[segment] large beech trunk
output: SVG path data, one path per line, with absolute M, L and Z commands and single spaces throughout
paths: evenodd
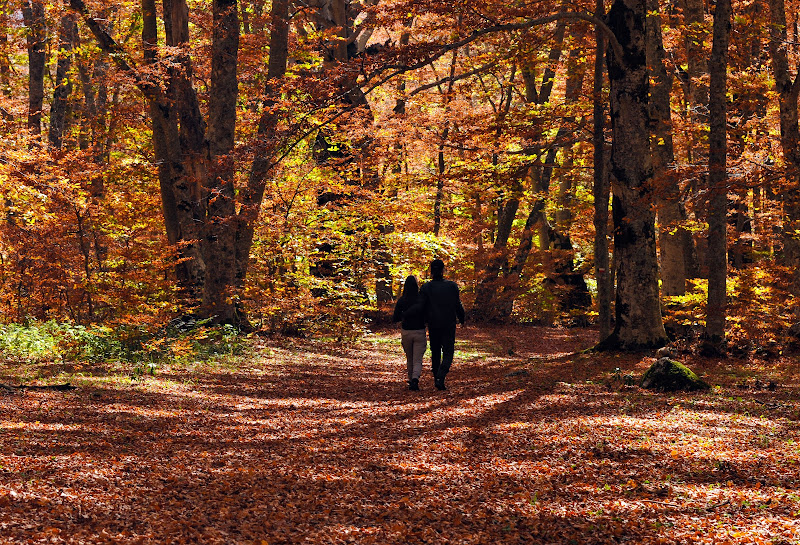
M 177 247 L 181 261 L 177 268 L 177 277 L 191 306 L 200 298 L 205 275 L 205 264 L 200 248 L 200 228 L 205 218 L 201 188 L 201 179 L 192 174 L 198 174 L 197 169 L 185 164 L 186 147 L 190 148 L 191 155 L 195 157 L 199 154 L 203 139 L 202 133 L 190 139 L 189 127 L 193 126 L 199 129 L 203 123 L 190 123 L 186 115 L 180 116 L 177 109 L 187 110 L 188 104 L 177 99 L 186 98 L 191 103 L 191 97 L 181 97 L 177 90 L 187 87 L 186 76 L 181 76 L 182 70 L 173 69 L 169 75 L 166 96 L 152 92 L 147 96 L 153 135 L 153 145 L 158 164 L 163 214 L 169 243 Z M 154 0 L 142 0 L 143 22 L 142 36 L 145 63 L 155 65 L 158 59 L 158 30 Z M 188 34 L 188 10 L 185 16 L 170 1 L 164 4 L 166 44 L 177 47 L 181 42 L 176 30 L 185 26 Z M 185 64 L 188 59 L 184 56 L 180 61 Z M 188 121 L 179 124 L 179 119 Z
M 782 237 L 784 262 L 793 272 L 791 289 L 794 296 L 800 296 L 800 239 L 797 235 L 800 230 L 800 127 L 798 121 L 798 98 L 800 94 L 800 73 L 792 82 L 787 47 L 787 26 L 785 0 L 770 0 L 771 21 L 770 30 L 770 49 L 773 73 L 775 79 L 780 112 L 781 144 L 785 163 L 787 188 L 783 193 L 783 220 Z
M 706 334 L 711 340 L 718 341 L 724 337 L 726 308 L 727 248 L 727 174 L 726 170 L 727 142 L 726 86 L 727 82 L 727 54 L 731 20 L 731 0 L 717 0 L 714 17 L 713 42 L 710 61 L 709 116 L 710 125 L 709 150 L 708 264 L 709 268 L 707 309 L 706 310 Z
M 611 335 L 600 343 L 599 348 L 636 349 L 663 345 L 667 341 L 660 310 L 656 248 L 655 217 L 652 206 L 652 179 L 653 173 L 649 142 L 649 92 L 645 45 L 645 0 L 616 0 L 607 15 L 608 24 L 622 47 L 623 57 L 619 58 L 611 47 L 608 51 L 608 69 L 610 85 L 610 109 L 612 129 L 611 172 L 613 198 L 614 240 L 615 257 L 618 265 L 615 313 L 616 319 L 615 328 Z

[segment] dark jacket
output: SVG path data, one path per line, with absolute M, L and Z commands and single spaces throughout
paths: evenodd
M 459 289 L 455 282 L 442 279 L 433 279 L 422 286 L 420 293 L 427 323 L 430 328 L 442 328 L 455 327 L 457 321 L 463 324 L 465 319 L 465 313 L 464 308 L 460 300 Z
M 401 321 L 401 327 L 406 330 L 416 330 L 425 329 L 425 317 L 422 305 L 421 296 L 417 295 L 412 297 L 400 297 L 396 303 L 393 315 L 393 322 Z

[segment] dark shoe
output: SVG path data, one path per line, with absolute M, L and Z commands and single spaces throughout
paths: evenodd
M 419 386 L 419 379 L 414 378 L 409 381 L 409 384 L 408 389 L 412 391 L 417 391 L 420 389 Z
M 439 378 L 435 379 L 435 387 L 439 390 L 443 391 L 447 389 L 445 385 L 444 379 L 437 379 Z

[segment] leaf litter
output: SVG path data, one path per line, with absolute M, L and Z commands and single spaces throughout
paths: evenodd
M 80 386 L 75 392 L 32 391 L 14 395 L 0 393 L 0 543 L 209 543 L 213 544 L 392 543 L 512 544 L 519 543 L 800 543 L 798 386 L 792 360 L 707 360 L 686 353 L 680 358 L 716 386 L 709 393 L 657 394 L 618 382 L 619 370 L 639 376 L 653 360 L 650 354 L 583 354 L 596 338 L 592 329 L 508 328 L 460 329 L 457 356 L 445 393 L 434 390 L 429 370 L 423 375 L 421 392 L 405 390 L 405 364 L 396 331 L 380 331 L 351 346 L 254 338 L 249 355 L 233 362 L 166 365 L 154 377 L 132 382 L 111 366 L 98 376 L 59 373 L 50 378 Z M 756 373 L 781 385 L 773 391 L 742 387 L 741 373 Z M 0 381 L 11 382 L 21 371 L 17 363 L 0 367 Z

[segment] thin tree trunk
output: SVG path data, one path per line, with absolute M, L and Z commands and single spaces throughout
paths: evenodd
M 11 84 L 11 70 L 10 43 L 8 38 L 9 26 L 9 7 L 8 0 L 0 0 L 0 89 L 5 97 L 10 97 L 12 93 Z
M 687 71 L 689 92 L 689 105 L 691 109 L 691 119 L 697 122 L 706 121 L 708 117 L 705 111 L 705 107 L 708 103 L 708 86 L 703 80 L 702 76 L 708 73 L 707 56 L 705 45 L 708 34 L 704 21 L 705 17 L 705 0 L 685 0 L 684 15 L 684 21 L 686 28 Z
M 611 172 L 612 178 L 615 258 L 618 262 L 615 329 L 609 337 L 600 343 L 599 348 L 636 349 L 663 345 L 666 340 L 660 309 L 656 250 L 655 215 L 652 209 L 652 179 L 653 173 L 649 141 L 649 95 L 645 45 L 645 22 L 646 8 L 644 0 L 615 0 L 607 16 L 608 23 L 623 49 L 624 57 L 619 58 L 612 48 L 608 49 L 608 69 L 610 84 L 610 108 L 612 128 Z
M 726 167 L 727 151 L 726 110 L 727 56 L 731 19 L 731 0 L 717 0 L 714 17 L 713 40 L 710 64 L 709 115 L 710 119 L 709 154 L 709 166 L 708 259 L 709 267 L 708 296 L 706 312 L 706 336 L 713 342 L 722 341 L 725 333 L 727 263 L 727 176 Z
M 61 149 L 65 128 L 66 116 L 69 96 L 72 90 L 72 83 L 69 73 L 72 61 L 72 51 L 77 39 L 77 25 L 73 13 L 66 13 L 61 18 L 59 30 L 59 43 L 55 85 L 50 115 L 50 124 L 48 136 L 50 144 L 57 149 Z
M 537 226 L 540 226 L 540 243 L 549 247 L 548 236 L 549 226 L 545 212 L 546 200 L 545 196 L 549 193 L 552 170 L 548 165 L 555 161 L 555 148 L 551 148 L 546 155 L 545 165 L 538 164 L 529 168 L 526 175 L 534 192 L 537 196 L 531 204 L 514 257 L 506 274 L 504 291 L 517 292 L 524 267 L 533 248 L 533 239 Z M 525 86 L 525 99 L 527 103 L 545 104 L 550 99 L 556 75 L 556 70 L 563 51 L 563 42 L 566 30 L 565 20 L 558 20 L 553 37 L 555 44 L 549 51 L 548 62 L 543 73 L 541 85 L 537 93 L 535 73 L 528 67 L 523 67 L 521 72 Z M 510 315 L 513 305 L 513 298 L 506 296 L 504 314 Z M 543 152 L 530 148 L 527 153 L 533 154 L 537 152 L 540 158 Z
M 783 225 L 782 229 L 783 261 L 792 271 L 791 291 L 796 296 L 800 295 L 800 239 L 797 235 L 800 230 L 800 129 L 798 121 L 798 98 L 800 94 L 800 72 L 796 75 L 793 82 L 791 78 L 788 51 L 786 11 L 784 0 L 770 0 L 771 21 L 770 30 L 770 51 L 772 59 L 772 67 L 778 98 L 780 114 L 781 144 L 785 163 L 787 188 L 783 193 Z M 800 310 L 796 310 L 796 316 L 800 319 Z
M 655 127 L 652 144 L 654 175 L 658 207 L 659 234 L 662 289 L 663 295 L 671 296 L 684 294 L 686 285 L 685 242 L 686 231 L 683 226 L 686 216 L 681 199 L 677 180 L 669 175 L 669 168 L 674 162 L 670 100 L 672 77 L 666 69 L 659 8 L 659 0 L 648 0 L 647 43 L 648 65 L 651 71 L 653 84 L 651 88 L 651 117 Z
M 29 95 L 28 128 L 33 135 L 39 135 L 41 131 L 42 112 L 44 95 L 44 77 L 46 65 L 46 25 L 44 4 L 39 0 L 23 0 L 22 10 L 24 22 L 28 29 L 26 37 L 28 54 L 29 82 Z
M 593 166 L 594 226 L 595 230 L 594 245 L 594 259 L 597 288 L 597 299 L 599 340 L 603 340 L 611 334 L 611 308 L 612 290 L 609 254 L 608 227 L 609 199 L 609 185 L 605 147 L 605 113 L 602 93 L 603 85 L 605 39 L 601 29 L 595 28 L 596 41 L 593 86 Z M 603 0 L 596 0 L 595 14 L 599 19 L 604 13 Z
M 441 213 L 442 203 L 444 199 L 444 174 L 446 171 L 446 166 L 444 152 L 444 146 L 449 135 L 450 127 L 448 122 L 444 122 L 446 123 L 442 133 L 437 155 L 437 166 L 436 189 L 434 200 L 433 213 L 433 236 L 438 237 L 440 233 L 442 220 Z
M 705 0 L 684 0 L 684 22 L 686 29 L 685 39 L 687 62 L 684 77 L 684 87 L 686 91 L 686 105 L 688 109 L 688 116 L 691 121 L 688 136 L 691 142 L 686 148 L 688 153 L 687 160 L 694 164 L 705 162 L 705 154 L 701 143 L 705 136 L 705 125 L 708 120 L 707 108 L 708 104 L 708 86 L 704 78 L 708 72 L 707 60 L 708 56 L 706 46 L 708 31 L 705 25 Z M 685 267 L 687 277 L 696 278 L 703 276 L 706 266 L 702 252 L 698 251 L 694 238 L 690 232 L 686 231 L 683 236 Z M 690 185 L 694 191 L 706 187 L 706 179 L 692 181 Z M 704 210 L 694 210 L 695 218 L 702 222 Z
M 254 238 L 255 228 L 264 194 L 267 180 L 274 158 L 274 151 L 279 144 L 275 133 L 279 118 L 278 113 L 274 111 L 280 91 L 279 80 L 285 74 L 288 58 L 289 16 L 289 0 L 276 0 L 272 2 L 268 69 L 265 90 L 265 101 L 257 130 L 257 142 L 256 155 L 250 169 L 247 185 L 242 192 L 241 201 L 242 205 L 238 217 L 238 230 L 236 239 L 237 281 L 240 287 L 244 286 L 248 269 L 250 253 Z
M 478 319 L 498 319 L 503 320 L 509 317 L 513 307 L 514 293 L 506 283 L 509 265 L 508 260 L 508 243 L 523 193 L 522 184 L 517 180 L 513 180 L 509 196 L 499 195 L 497 212 L 496 235 L 492 249 L 478 281 L 472 313 Z M 510 111 L 513 98 L 513 86 L 509 84 L 503 88 L 497 111 L 496 123 L 498 127 L 494 135 L 496 140 L 500 138 L 502 123 Z M 503 299 L 498 301 L 497 293 L 501 283 L 501 272 L 505 272 L 502 279 L 503 287 Z M 497 165 L 498 157 L 496 151 L 493 155 L 493 164 Z M 517 67 L 513 67 L 509 81 L 512 81 Z
M 450 131 L 450 123 L 446 121 L 440 140 L 437 156 L 437 179 L 436 191 L 434 200 L 433 215 L 434 222 L 433 231 L 434 236 L 438 237 L 440 232 L 442 220 L 441 217 L 441 209 L 444 198 L 444 175 L 446 168 L 444 152 L 444 148 Z M 453 50 L 449 71 L 450 78 L 445 92 L 444 92 L 442 108 L 446 111 L 452 95 L 456 66 L 458 55 L 458 50 Z

